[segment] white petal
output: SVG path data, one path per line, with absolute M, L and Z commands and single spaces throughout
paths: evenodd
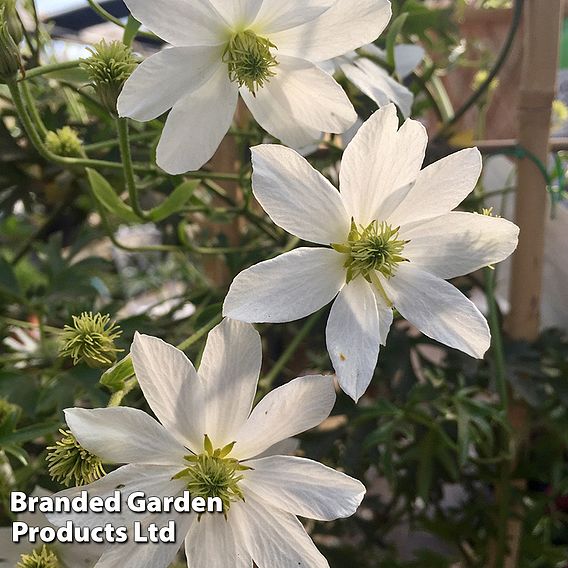
M 366 390 L 372 378 L 377 363 L 380 344 L 380 338 L 379 313 L 374 293 L 370 284 L 364 279 L 360 277 L 352 281 L 344 287 L 333 304 L 328 321 L 326 331 L 326 341 L 328 351 L 342 390 L 357 402 Z
M 403 317 L 413 324 L 423 333 L 429 337 L 449 346 L 460 350 L 474 357 L 481 358 L 490 346 L 490 331 L 486 320 L 473 303 L 451 284 L 414 266 L 410 263 L 402 263 L 398 267 L 394 277 L 389 280 L 382 280 L 387 294 Z
M 404 79 L 412 73 L 416 67 L 418 67 L 423 60 L 425 55 L 425 51 L 421 46 L 412 44 L 399 44 L 394 47 L 395 71 L 399 78 Z
M 349 99 L 339 84 L 327 73 L 311 62 L 278 54 L 279 65 L 275 68 L 276 76 L 272 77 L 254 96 L 244 86 L 239 92 L 255 118 L 263 128 L 289 146 L 305 145 L 313 140 L 305 140 L 304 128 L 308 133 L 323 132 L 342 133 L 355 122 L 357 115 Z M 293 132 L 299 124 L 301 133 Z
M 293 56 L 300 57 L 316 62 L 331 59 L 358 48 L 373 41 L 380 35 L 387 25 L 391 16 L 391 5 L 387 0 L 337 0 L 330 9 L 314 20 L 302 25 L 274 34 L 271 39 L 281 53 Z
M 230 25 L 232 29 L 246 29 L 253 23 L 264 0 L 209 0 L 216 9 Z
M 380 345 L 386 345 L 387 338 L 394 319 L 394 315 L 392 307 L 388 305 L 383 295 L 373 286 L 372 288 L 376 301 L 379 314 L 379 337 Z
M 167 568 L 174 561 L 186 535 L 195 519 L 194 514 L 181 514 L 168 512 L 153 514 L 141 520 L 143 534 L 149 524 L 154 523 L 160 528 L 168 525 L 168 521 L 174 521 L 176 529 L 175 534 L 176 541 L 172 543 L 142 543 L 136 542 L 132 539 L 125 543 L 108 547 L 106 551 L 96 565 L 96 568 Z
M 398 120 L 395 106 L 391 104 L 374 113 L 363 125 L 344 152 L 340 173 L 340 191 L 348 212 L 359 223 L 365 225 L 374 220 L 385 220 L 404 198 L 409 190 L 409 184 L 415 180 L 421 168 L 427 143 L 427 135 L 424 127 L 417 121 L 408 119 L 397 132 Z
M 398 106 L 405 117 L 409 117 L 414 97 L 412 93 L 403 85 L 399 83 L 389 75 L 387 71 L 372 61 L 366 58 L 358 58 L 353 63 L 347 62 L 341 65 L 341 69 L 349 81 L 350 81 L 377 104 L 380 109 L 391 101 Z
M 317 549 L 300 522 L 294 515 L 268 505 L 250 493 L 246 498 L 246 503 L 239 502 L 234 504 L 230 510 L 231 520 L 237 522 L 243 536 L 247 548 L 257 566 L 264 568 L 288 568 L 301 566 L 303 568 L 329 568 L 327 561 Z
M 241 460 L 255 457 L 278 442 L 308 430 L 318 425 L 329 416 L 335 402 L 335 393 L 333 377 L 317 375 L 297 378 L 267 394 L 253 410 L 249 419 L 236 436 L 237 442 L 232 453 Z
M 65 418 L 70 429 L 81 445 L 107 463 L 138 463 L 162 465 L 177 464 L 189 452 L 168 433 L 166 429 L 149 415 L 141 410 L 125 407 L 91 409 L 74 408 L 65 410 Z
M 343 256 L 332 249 L 322 248 L 299 248 L 270 260 L 259 263 L 240 273 L 234 280 L 225 299 L 223 310 L 224 315 L 239 320 L 253 323 L 284 322 L 300 319 L 318 310 L 330 302 L 343 286 L 345 279 L 345 270 L 343 266 Z
M 203 387 L 193 365 L 183 352 L 158 338 L 136 333 L 131 349 L 131 354 L 136 376 L 147 401 L 156 416 L 166 429 L 178 439 L 180 443 L 197 452 L 203 447 L 204 425 L 202 415 Z
M 118 111 L 120 116 L 126 116 L 139 121 L 146 121 L 155 119 L 174 106 L 176 102 L 191 92 L 196 90 L 211 78 L 215 69 L 214 63 L 221 58 L 221 50 L 217 48 L 205 47 L 179 47 L 166 49 L 149 57 L 142 62 L 126 82 L 118 100 Z
M 350 223 L 339 193 L 327 179 L 310 165 L 305 159 L 293 150 L 280 145 L 262 145 L 251 149 L 252 153 L 253 172 L 252 181 L 254 195 L 273 221 L 282 228 L 304 240 L 326 245 L 345 242 L 350 229 Z
M 209 333 L 199 370 L 199 375 L 204 385 L 203 412 L 205 416 L 205 426 L 204 431 L 210 438 L 215 448 L 220 448 L 234 441 L 236 432 L 246 421 L 251 411 L 261 367 L 262 350 L 260 334 L 250 324 L 228 319 L 225 319 Z
M 143 514 L 132 512 L 127 505 L 127 500 L 132 493 L 141 491 L 147 496 L 165 497 L 179 495 L 186 487 L 186 481 L 172 479 L 176 474 L 183 470 L 186 464 L 181 461 L 179 465 L 162 466 L 143 464 L 131 464 L 121 467 L 102 478 L 88 485 L 71 488 L 57 493 L 55 497 L 63 497 L 71 499 L 80 496 L 82 491 L 87 491 L 90 498 L 95 497 L 100 497 L 104 499 L 114 496 L 114 492 L 119 490 L 121 503 L 120 512 L 107 513 L 81 512 L 73 512 L 51 513 L 47 515 L 50 521 L 57 526 L 63 526 L 68 519 L 79 526 L 88 527 L 94 527 L 103 525 L 107 522 L 111 522 L 114 526 L 127 525 L 133 520 L 143 520 Z
M 400 237 L 411 242 L 404 248 L 404 255 L 424 270 L 445 280 L 473 272 L 483 267 L 500 262 L 508 257 L 517 248 L 519 228 L 514 224 L 504 219 L 463 212 L 453 212 L 415 225 L 408 230 L 403 230 Z
M 275 456 L 291 456 L 295 454 L 298 450 L 300 445 L 300 440 L 297 438 L 289 438 L 278 442 L 257 456 L 256 459 L 264 457 Z
M 148 28 L 170 44 L 181 46 L 196 45 L 200 46 L 215 45 L 222 43 L 228 25 L 208 0 L 162 0 L 158 2 L 151 0 L 125 0 L 125 3 L 134 17 Z
M 263 0 L 262 5 L 254 23 L 254 27 L 261 30 L 261 34 L 266 34 L 271 35 L 277 32 L 292 28 L 310 21 L 320 16 L 324 12 L 333 4 L 334 0 L 287 0 L 284 2 L 281 0 Z
M 251 492 L 268 504 L 299 516 L 319 520 L 329 521 L 353 515 L 359 506 L 365 494 L 365 487 L 357 480 L 314 461 L 298 457 L 274 456 L 246 462 L 253 469 L 246 472 L 242 485 L 247 494 Z
M 199 521 L 193 523 L 185 541 L 186 556 L 188 560 L 188 565 L 192 568 L 252 568 L 252 559 L 245 546 L 237 523 L 228 521 L 221 514 L 203 514 Z
M 175 104 L 167 119 L 157 150 L 157 164 L 169 174 L 179 174 L 197 170 L 213 156 L 232 122 L 237 103 L 238 91 L 236 84 L 229 81 L 226 65 L 218 65 L 212 77 L 198 89 L 190 93 Z
M 481 173 L 482 165 L 481 155 L 476 147 L 459 151 L 430 165 L 420 172 L 416 179 L 416 182 L 405 198 L 394 211 L 389 218 L 395 225 L 407 225 L 414 222 L 433 218 L 446 214 L 459 205 L 469 193 L 473 191 Z

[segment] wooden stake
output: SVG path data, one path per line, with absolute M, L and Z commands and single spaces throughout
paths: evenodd
M 525 0 L 524 34 L 524 56 L 520 92 L 519 116 L 520 126 L 519 143 L 545 165 L 548 161 L 551 114 L 552 103 L 556 94 L 556 80 L 558 69 L 560 26 L 564 0 Z M 513 258 L 510 298 L 511 310 L 506 325 L 509 334 L 513 339 L 533 342 L 538 338 L 540 327 L 540 309 L 548 193 L 542 173 L 530 159 L 519 161 L 515 219 L 521 230 L 518 248 Z M 513 511 L 507 526 L 508 553 L 503 565 L 493 568 L 517 568 L 523 522 L 519 511 Z M 529 419 L 527 405 L 513 400 L 509 409 L 509 420 L 515 436 L 514 451 L 516 455 L 520 446 L 526 441 L 529 431 Z M 512 480 L 512 485 L 523 492 L 526 485 L 524 480 Z M 516 456 L 511 462 L 511 474 L 516 466 Z

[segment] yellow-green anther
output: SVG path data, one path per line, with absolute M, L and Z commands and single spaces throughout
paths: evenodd
M 277 47 L 267 39 L 257 35 L 252 30 L 244 30 L 233 35 L 225 48 L 222 59 L 228 66 L 228 71 L 230 80 L 238 83 L 239 87 L 245 86 L 253 95 L 276 74 L 273 68 L 278 64 L 277 60 L 270 50 Z
M 70 431 L 60 430 L 62 437 L 55 445 L 47 448 L 48 452 L 46 460 L 48 465 L 48 470 L 52 479 L 68 487 L 86 485 L 104 477 L 106 473 L 103 467 L 102 462 L 99 458 L 81 446 L 74 436 Z
M 367 281 L 372 282 L 372 275 L 377 272 L 388 278 L 393 276 L 399 263 L 409 261 L 401 255 L 405 246 L 409 242 L 399 238 L 399 227 L 394 228 L 385 222 L 372 221 L 367 227 L 359 226 L 358 227 L 352 219 L 350 232 L 346 243 L 331 245 L 335 250 L 347 256 L 344 266 L 347 270 L 346 283 L 362 275 Z
M 103 316 L 99 313 L 84 312 L 79 316 L 73 316 L 73 325 L 65 325 L 61 340 L 60 357 L 72 357 L 75 365 L 82 361 L 92 368 L 103 368 L 110 367 L 116 360 L 118 352 L 123 351 L 116 347 L 114 342 L 122 333 L 118 325 L 110 319 L 108 314 Z
M 244 501 L 244 496 L 239 484 L 243 477 L 241 472 L 250 469 L 240 464 L 238 460 L 228 457 L 234 446 L 235 442 L 218 449 L 213 448 L 210 438 L 206 435 L 204 439 L 204 452 L 198 455 L 190 455 L 183 458 L 189 463 L 188 467 L 177 474 L 173 479 L 182 479 L 186 482 L 186 486 L 192 497 L 212 498 L 217 496 L 222 502 L 225 515 L 229 510 L 232 503 L 240 500 Z
M 82 143 L 76 131 L 67 126 L 55 131 L 48 132 L 45 140 L 45 144 L 49 151 L 59 156 L 68 157 L 81 157 L 83 153 Z
M 90 81 L 104 107 L 114 116 L 117 112 L 117 101 L 125 82 L 136 68 L 137 62 L 130 48 L 120 41 L 107 42 L 103 40 L 89 50 L 92 55 L 88 58 L 83 60 L 81 65 L 89 75 Z
M 35 550 L 30 554 L 26 554 L 21 556 L 16 568 L 62 568 L 56 553 L 45 545 L 43 545 L 41 549 Z
M 0 82 L 6 82 L 15 79 L 20 69 L 22 69 L 22 62 L 18 45 L 11 33 L 10 28 L 10 22 L 7 5 L 0 5 Z

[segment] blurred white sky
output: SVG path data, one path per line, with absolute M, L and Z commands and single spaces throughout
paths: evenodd
M 45 14 L 55 14 L 68 9 L 75 8 L 79 6 L 87 4 L 86 0 L 36 0 L 36 5 L 40 13 Z

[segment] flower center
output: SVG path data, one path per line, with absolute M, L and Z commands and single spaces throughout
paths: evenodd
M 392 277 L 398 265 L 409 260 L 400 255 L 408 242 L 399 238 L 400 227 L 394 228 L 385 222 L 372 221 L 367 227 L 357 226 L 352 218 L 351 227 L 346 244 L 331 244 L 336 251 L 348 255 L 344 266 L 347 270 L 346 283 L 362 275 L 367 281 L 375 283 L 374 272 L 378 272 L 387 278 Z
M 270 49 L 277 47 L 266 38 L 260 37 L 250 30 L 246 30 L 234 34 L 229 41 L 223 54 L 223 62 L 227 63 L 230 80 L 238 83 L 239 87 L 246 86 L 253 95 L 276 74 L 273 69 L 278 63 Z
M 44 545 L 41 549 L 35 550 L 30 554 L 24 554 L 21 556 L 16 568 L 60 568 L 61 565 L 57 556 L 54 552 Z
M 186 481 L 188 490 L 193 498 L 200 497 L 205 499 L 216 497 L 222 500 L 223 510 L 226 515 L 232 503 L 240 500 L 244 501 L 244 496 L 239 484 L 243 477 L 241 472 L 251 468 L 241 465 L 238 460 L 228 457 L 234 446 L 234 442 L 220 449 L 214 449 L 207 434 L 204 441 L 204 453 L 188 455 L 184 459 L 188 462 L 189 466 L 174 476 L 174 479 L 182 479 Z

